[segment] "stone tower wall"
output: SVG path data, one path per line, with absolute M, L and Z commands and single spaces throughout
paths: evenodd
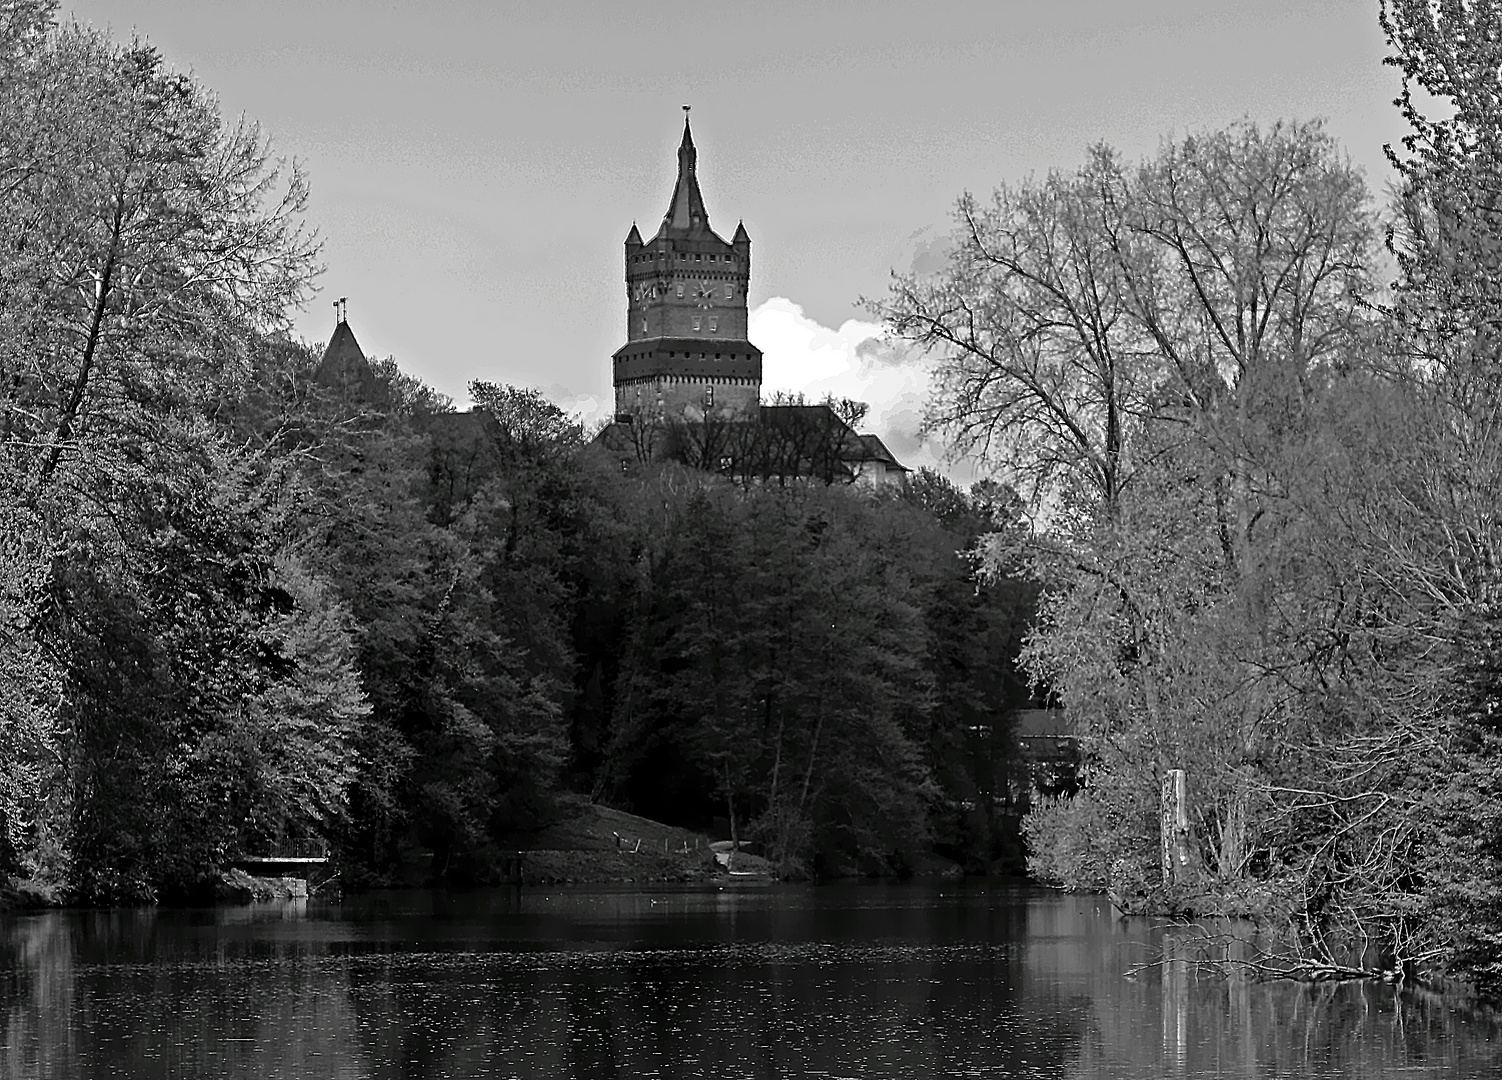
M 627 341 L 635 341 L 657 337 L 701 337 L 708 341 L 746 339 L 748 319 L 749 251 L 743 253 L 716 238 L 676 241 L 660 237 L 638 251 L 627 250 L 626 275 L 628 310 Z
M 709 410 L 726 418 L 753 419 L 759 405 L 760 379 L 663 374 L 616 384 L 616 413 L 662 422 L 702 420 Z

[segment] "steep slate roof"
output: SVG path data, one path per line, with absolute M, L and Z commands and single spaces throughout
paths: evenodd
M 337 325 L 315 374 L 316 380 L 323 385 L 333 387 L 342 387 L 362 382 L 369 375 L 369 365 L 347 321 L 340 320 Z
M 857 434 L 826 403 L 794 404 L 760 405 L 761 422 L 767 426 L 788 429 L 801 426 L 805 431 L 827 432 L 838 439 L 840 461 L 851 465 L 874 461 L 884 463 L 888 469 L 906 472 L 912 471 L 899 462 L 876 434 Z
M 841 459 L 857 458 L 861 452 L 859 438 L 828 404 L 822 403 L 803 404 L 761 404 L 759 408 L 761 422 L 767 426 L 788 429 L 800 428 L 805 431 L 828 432 L 839 436 Z
M 664 217 L 658 236 L 666 234 L 678 237 L 712 234 L 696 174 L 696 149 L 693 143 L 687 115 L 685 115 L 685 127 L 678 154 L 678 175 L 668 210 Z
M 388 386 L 376 373 L 360 347 L 347 321 L 340 319 L 314 374 L 315 383 L 349 398 L 382 408 L 389 406 L 390 392 Z

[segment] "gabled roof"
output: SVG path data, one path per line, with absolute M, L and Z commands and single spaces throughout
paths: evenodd
M 829 405 L 822 403 L 760 404 L 760 415 L 762 422 L 774 426 L 783 427 L 799 425 L 835 432 L 843 430 L 842 443 L 847 449 L 853 446 L 854 433 Z
M 860 434 L 858 438 L 861 444 L 864 455 L 862 460 L 881 462 L 889 469 L 905 472 L 911 472 L 909 468 L 901 464 L 888 449 L 876 434 Z
M 801 426 L 808 430 L 827 431 L 839 439 L 839 454 L 842 461 L 854 465 L 870 462 L 881 462 L 890 470 L 910 472 L 908 468 L 900 463 L 876 434 L 858 434 L 845 423 L 827 403 L 760 405 L 760 415 L 763 423 L 775 427 Z

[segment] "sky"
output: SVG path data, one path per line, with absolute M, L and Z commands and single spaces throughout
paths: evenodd
M 1384 66 L 1376 0 L 816 0 L 674 3 L 460 0 L 62 0 L 62 12 L 125 38 L 136 32 L 218 93 L 224 113 L 260 121 L 279 153 L 300 161 L 312 179 L 311 221 L 322 235 L 325 270 L 294 328 L 310 342 L 326 341 L 334 326 L 333 299 L 348 296 L 350 323 L 367 355 L 387 356 L 464 407 L 471 379 L 535 386 L 589 422 L 609 415 L 611 354 L 626 339 L 622 241 L 634 221 L 653 234 L 671 195 L 684 104 L 690 104 L 703 191 L 712 226 L 726 238 L 743 219 L 753 240 L 750 339 L 764 351 L 764 397 L 779 389 L 869 401 L 867 422 L 909 466 L 942 462 L 943 446 L 919 433 L 928 365 L 886 342 L 861 299 L 884 295 L 892 272 L 930 269 L 956 197 L 1080 163 L 1087 146 L 1104 140 L 1133 161 L 1153 153 L 1163 139 L 1236 121 L 1323 117 L 1380 198 L 1389 180 L 1381 145 L 1401 138 L 1396 72 Z

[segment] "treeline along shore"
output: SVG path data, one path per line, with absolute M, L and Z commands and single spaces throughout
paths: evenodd
M 346 889 L 406 880 L 414 864 L 438 883 L 485 883 L 581 795 L 683 827 L 729 830 L 787 876 L 908 872 L 937 848 L 973 868 L 1023 865 L 1015 815 L 1010 816 L 1004 716 L 1031 693 L 1014 665 L 1036 590 L 1010 578 L 977 583 L 967 553 L 984 532 L 1018 526 L 1016 501 L 998 484 L 963 493 L 933 474 L 883 494 L 811 477 L 729 478 L 662 460 L 626 469 L 536 392 L 475 382 L 475 410 L 462 413 L 389 362 L 366 362 L 343 321 L 328 352 L 287 335 L 287 312 L 310 292 L 318 246 L 302 218 L 307 187 L 252 124 L 225 124 L 207 87 L 168 69 L 152 48 L 54 20 L 51 3 L 0 5 L 0 163 L 6 186 L 1 222 L 0 627 L 0 866 L 35 889 L 91 904 L 195 898 L 240 857 L 326 849 Z M 995 723 L 997 737 L 978 747 L 971 729 Z
M 53 894 L 91 904 L 191 899 L 233 858 L 309 845 L 329 852 L 347 889 L 398 881 L 418 852 L 437 883 L 482 883 L 580 797 L 693 831 L 722 826 L 786 876 L 909 873 L 935 850 L 974 871 L 1021 866 L 1065 888 L 1107 890 L 1123 909 L 1253 918 L 1263 935 L 1243 962 L 1262 974 L 1462 978 L 1486 990 L 1502 981 L 1502 110 L 1502 15 L 1494 3 L 1396 0 L 1379 7 L 1411 135 L 1389 151 L 1398 180 L 1383 203 L 1318 122 L 1250 123 L 1170 139 L 1142 163 L 1097 145 L 1079 165 L 958 202 L 946 266 L 871 303 L 894 335 L 934 358 L 932 427 L 1003 478 L 963 492 L 931 472 L 874 490 L 822 476 L 725 474 L 664 459 L 621 463 L 535 391 L 476 381 L 465 414 L 389 362 L 334 363 L 288 334 L 288 312 L 309 295 L 318 256 L 298 169 L 280 164 L 253 123 L 226 124 L 207 88 L 166 66 L 151 47 L 57 21 L 49 0 L 0 2 L 0 837 L 0 871 Z M 1080 791 L 1023 809 L 1009 717 L 1041 696 L 1062 707 L 1081 749 Z M 1166 845 L 1161 793 L 1181 769 L 1185 795 Z

